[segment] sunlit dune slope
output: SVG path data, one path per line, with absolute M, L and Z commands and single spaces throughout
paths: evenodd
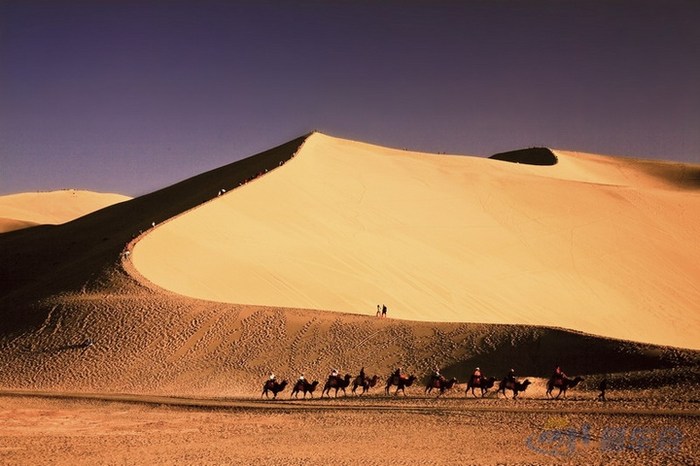
M 470 157 L 432 155 L 391 149 L 314 134 L 307 139 L 295 158 L 276 170 L 155 228 L 136 244 L 131 258 L 138 272 L 158 286 L 188 296 L 223 302 L 332 310 L 373 315 L 379 302 L 388 305 L 390 317 L 429 321 L 534 324 L 563 327 L 612 337 L 699 349 L 700 255 L 700 210 L 699 167 L 556 151 L 556 165 L 542 166 Z
M 0 233 L 6 232 L 41 224 L 61 224 L 116 203 L 122 202 L 130 199 L 129 197 L 117 194 L 95 192 L 79 190 L 59 190 L 61 191 L 24 193 L 0 196 Z

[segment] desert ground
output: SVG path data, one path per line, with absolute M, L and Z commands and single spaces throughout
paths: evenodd
M 0 234 L 0 410 L 0 464 L 494 464 L 697 464 L 700 367 L 697 279 L 700 275 L 700 166 L 540 149 L 501 154 L 491 159 L 428 154 L 385 148 L 315 133 L 137 198 L 109 204 L 89 214 Z M 493 388 L 484 399 L 465 395 L 465 383 L 476 366 L 499 381 L 511 368 L 531 385 L 515 400 L 497 396 Z M 331 367 L 355 377 L 361 368 L 382 378 L 367 396 L 319 397 Z M 289 399 L 289 386 L 274 400 L 261 397 L 262 384 L 271 374 L 294 383 L 300 374 L 320 382 L 313 399 Z M 547 399 L 545 384 L 556 364 L 583 380 L 559 400 Z M 405 395 L 384 394 L 384 381 L 398 367 L 417 378 Z M 458 384 L 441 397 L 423 391 L 435 368 Z M 605 378 L 609 381 L 608 401 L 597 401 L 597 386 Z M 388 305 L 388 318 L 375 317 L 377 304 Z
M 160 397 L 114 397 L 103 400 L 77 395 L 58 398 L 47 396 L 0 396 L 0 418 L 3 422 L 1 456 L 4 464 L 252 464 L 381 464 L 483 464 L 487 465 L 632 464 L 696 464 L 700 430 L 697 410 L 688 403 L 634 398 L 620 399 L 623 393 L 609 394 L 611 400 L 604 404 L 590 400 L 591 393 L 582 393 L 567 402 L 553 402 L 540 399 L 505 400 L 463 398 L 461 391 L 439 399 L 423 397 L 421 391 L 406 398 L 376 396 L 320 400 L 263 402 L 256 398 L 218 399 L 184 399 Z

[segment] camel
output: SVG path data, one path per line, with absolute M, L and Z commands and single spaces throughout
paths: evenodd
M 261 396 L 261 399 L 263 395 L 269 398 L 268 392 L 273 392 L 273 399 L 276 399 L 277 394 L 283 390 L 286 386 L 288 382 L 284 379 L 280 384 L 275 380 L 267 380 L 264 385 Z
M 325 393 L 330 397 L 330 393 L 329 392 L 331 388 L 335 388 L 335 397 L 337 397 L 338 391 L 341 388 L 346 397 L 346 391 L 345 389 L 349 386 L 351 377 L 353 377 L 349 374 L 346 374 L 342 379 L 338 376 L 329 376 L 327 381 L 322 392 L 321 399 Z
M 566 391 L 570 388 L 572 388 L 585 379 L 578 376 L 573 379 L 565 378 L 558 380 L 562 382 L 558 384 L 554 379 L 550 379 L 547 384 L 547 389 L 546 393 L 548 397 L 552 398 L 552 392 L 554 388 L 559 388 L 559 393 L 553 398 L 558 399 L 560 395 L 564 394 L 564 398 L 566 398 Z
M 400 389 L 406 397 L 405 388 L 411 386 L 416 379 L 416 375 L 411 375 L 408 377 L 403 376 L 399 376 L 392 374 L 387 380 L 385 388 L 385 392 L 388 396 L 391 385 L 395 385 L 398 387 L 394 393 L 395 397 Z
M 305 399 L 307 393 L 311 393 L 310 394 L 313 399 L 313 393 L 319 383 L 318 381 L 314 381 L 310 383 L 306 380 L 298 380 L 295 385 L 290 395 L 290 399 L 293 396 L 298 399 L 298 393 L 303 391 L 303 398 Z
M 489 389 L 493 387 L 495 383 L 496 378 L 492 377 L 486 378 L 485 376 L 481 376 L 476 382 L 472 376 L 466 386 L 465 395 L 471 389 L 472 394 L 475 398 L 474 388 L 481 388 L 481 396 L 484 397 Z
M 380 378 L 376 373 L 373 377 L 369 378 L 366 377 L 362 378 L 359 376 L 354 379 L 353 384 L 352 393 L 355 394 L 358 387 L 362 387 L 363 389 L 361 394 L 365 394 L 370 388 L 376 386 L 377 382 Z
M 513 391 L 513 399 L 516 399 L 519 392 L 524 392 L 531 383 L 528 379 L 521 383 L 519 382 L 514 382 L 504 379 L 500 382 L 497 392 L 502 392 L 505 397 L 507 398 L 505 391 L 507 389 Z
M 449 380 L 445 380 L 444 378 L 437 378 L 433 376 L 428 383 L 425 390 L 425 394 L 431 393 L 433 388 L 439 389 L 440 393 L 439 392 L 438 397 L 444 394 L 446 390 L 452 389 L 454 384 L 458 383 L 456 377 Z

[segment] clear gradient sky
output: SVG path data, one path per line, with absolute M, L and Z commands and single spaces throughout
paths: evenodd
M 274 1 L 0 0 L 0 193 L 75 188 L 140 195 L 253 154 L 316 129 L 335 136 L 421 151 L 481 155 L 537 145 L 573 150 L 700 163 L 700 1 L 657 0 L 445 1 Z

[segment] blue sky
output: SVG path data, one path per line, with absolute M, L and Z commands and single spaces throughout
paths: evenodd
M 140 195 L 277 145 L 314 129 L 336 136 L 422 151 L 482 155 L 537 145 L 600 153 L 700 163 L 700 1 L 600 1 L 291 1 L 134 1 L 0 0 L 0 193 L 75 188 Z

